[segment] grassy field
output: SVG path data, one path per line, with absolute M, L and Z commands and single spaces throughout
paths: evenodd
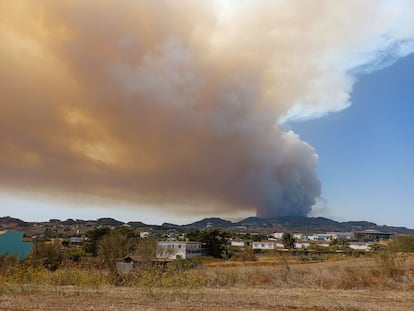
M 375 258 L 349 258 L 345 260 L 333 260 L 322 262 L 301 264 L 288 258 L 283 258 L 272 261 L 264 258 L 254 263 L 230 263 L 223 265 L 206 265 L 193 269 L 149 269 L 138 271 L 124 276 L 118 286 L 109 285 L 110 276 L 104 271 L 88 270 L 84 268 L 69 267 L 52 272 L 40 270 L 27 271 L 23 273 L 4 276 L 0 279 L 0 310 L 239 310 L 414 310 L 414 256 L 384 256 Z

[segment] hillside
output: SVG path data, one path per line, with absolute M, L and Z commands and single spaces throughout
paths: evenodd
M 286 231 L 314 233 L 335 232 L 333 231 L 351 232 L 369 230 L 375 230 L 385 233 L 414 235 L 414 230 L 405 227 L 379 226 L 375 223 L 364 221 L 357 221 L 339 222 L 326 218 L 320 217 L 286 216 L 287 217 L 269 218 L 249 217 L 237 222 L 233 222 L 217 217 L 207 218 L 185 225 L 180 225 L 169 223 L 164 223 L 161 225 L 156 225 L 146 224 L 140 221 L 131 221 L 127 223 L 111 218 L 100 218 L 97 220 L 90 220 L 70 219 L 63 221 L 56 219 L 51 219 L 40 224 L 57 226 L 56 225 L 72 227 L 83 225 L 89 227 L 107 226 L 114 227 L 123 225 L 127 225 L 138 229 L 171 230 L 185 231 L 217 228 L 217 229 L 233 231 L 282 232 Z M 28 222 L 7 216 L 8 217 L 0 217 L 0 227 L 7 229 L 10 224 L 13 224 L 19 228 L 25 228 L 33 226 L 40 222 Z
M 363 221 L 357 221 L 339 222 L 323 217 L 285 216 L 287 217 L 272 218 L 268 219 L 256 217 L 249 217 L 238 222 L 232 222 L 219 218 L 208 218 L 189 224 L 181 226 L 175 224 L 175 228 L 190 229 L 195 229 L 216 228 L 229 230 L 230 229 L 244 229 L 250 231 L 256 230 L 277 231 L 281 232 L 286 231 L 309 232 L 319 233 L 332 231 L 344 231 L 348 232 L 368 230 L 375 230 L 386 233 L 405 234 L 414 235 L 414 230 L 403 227 L 381 226 L 371 222 Z

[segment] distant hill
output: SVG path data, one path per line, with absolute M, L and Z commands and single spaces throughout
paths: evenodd
M 283 232 L 287 231 L 309 233 L 319 233 L 339 231 L 346 232 L 351 232 L 369 230 L 374 230 L 386 233 L 414 235 L 414 230 L 403 227 L 381 226 L 371 222 L 363 221 L 358 221 L 338 222 L 327 218 L 321 217 L 287 216 L 285 217 L 271 218 L 249 217 L 237 222 L 233 222 L 217 217 L 207 218 L 185 225 L 180 225 L 169 223 L 163 223 L 161 226 L 157 225 L 149 225 L 139 221 L 132 221 L 125 224 L 134 228 L 144 228 L 158 230 L 173 230 L 184 231 L 208 229 L 216 229 L 235 231 L 264 232 Z M 67 226 L 73 226 L 83 224 L 87 224 L 90 226 L 109 226 L 114 227 L 124 225 L 125 223 L 112 218 L 100 218 L 96 220 L 90 220 L 70 219 L 63 221 L 56 219 L 52 219 L 48 222 L 42 222 L 46 224 L 59 224 Z M 18 227 L 28 227 L 38 222 L 28 222 L 7 216 L 8 217 L 0 217 L 0 225 L 6 225 L 12 223 L 17 224 Z
M 16 226 L 22 227 L 29 226 L 30 224 L 22 220 L 16 218 L 12 218 L 12 217 L 7 216 L 5 217 L 0 217 L 0 224 L 4 225 L 8 224 L 12 224 L 13 223 L 18 225 Z
M 414 235 L 414 230 L 403 227 L 379 226 L 375 223 L 364 221 L 360 221 L 338 222 L 327 218 L 321 217 L 287 216 L 286 217 L 272 218 L 249 217 L 238 222 L 232 222 L 219 218 L 207 218 L 190 224 L 179 226 L 180 225 L 163 224 L 163 226 L 173 227 L 177 229 L 199 229 L 214 228 L 230 230 L 241 230 L 245 229 L 250 231 L 255 230 L 277 231 L 282 232 L 286 231 L 309 232 L 321 233 L 325 232 L 344 231 L 349 232 L 369 230 L 375 230 L 386 233 L 405 234 Z
M 186 225 L 180 227 L 192 229 L 193 228 L 197 229 L 213 227 L 224 227 L 224 228 L 233 226 L 234 224 L 230 221 L 215 217 L 213 218 L 205 218 L 199 221 Z
M 125 223 L 120 221 L 119 221 L 112 218 L 99 218 L 97 221 L 97 225 L 102 226 L 114 226 L 114 227 L 123 225 Z

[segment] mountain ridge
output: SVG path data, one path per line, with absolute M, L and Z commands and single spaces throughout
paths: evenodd
M 414 229 L 410 229 L 405 227 L 389 226 L 386 225 L 380 226 L 372 222 L 364 221 L 352 221 L 340 222 L 324 217 L 288 216 L 273 218 L 262 218 L 253 216 L 234 222 L 217 217 L 204 218 L 200 220 L 187 224 L 181 225 L 170 223 L 164 223 L 161 225 L 156 225 L 146 224 L 140 221 L 132 221 L 124 222 L 111 218 L 99 218 L 96 220 L 69 219 L 62 221 L 58 219 L 51 219 L 45 222 L 27 222 L 17 218 L 8 216 L 4 217 L 0 217 L 0 225 L 4 225 L 14 223 L 19 227 L 25 227 L 39 223 L 50 223 L 66 225 L 75 225 L 88 223 L 95 226 L 115 226 L 127 225 L 136 228 L 152 228 L 170 230 L 170 229 L 183 231 L 207 229 L 236 230 L 261 231 L 276 231 L 280 232 L 289 231 L 316 233 L 340 231 L 353 232 L 368 230 L 374 230 L 386 233 L 414 235 Z

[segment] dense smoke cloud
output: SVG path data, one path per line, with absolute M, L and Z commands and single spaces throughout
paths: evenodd
M 28 190 L 70 199 L 78 193 L 164 208 L 190 205 L 199 214 L 216 209 L 218 213 L 239 210 L 256 210 L 258 216 L 307 215 L 321 192 L 321 185 L 316 174 L 317 156 L 313 149 L 292 132 L 282 130 L 280 124 L 288 120 L 314 118 L 348 107 L 355 72 L 376 69 L 414 50 L 414 12 L 411 1 L 232 1 L 222 2 L 200 1 L 0 1 L 0 186 L 3 191 Z

